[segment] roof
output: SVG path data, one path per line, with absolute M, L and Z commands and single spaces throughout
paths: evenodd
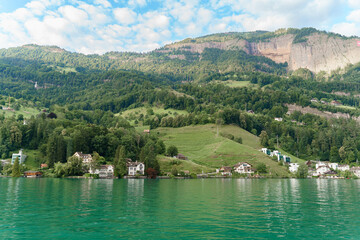
M 126 166 L 127 164 L 127 167 L 136 167 L 141 164 L 144 164 L 141 162 L 136 162 L 138 161 L 134 162 L 127 162 Z
M 251 167 L 252 167 L 252 165 L 246 162 L 240 162 L 234 165 L 235 169 L 236 168 L 242 165 L 245 166 L 247 166 L 244 164 L 246 164 Z
M 79 155 L 80 158 L 91 158 L 92 157 L 91 154 L 84 154 L 81 152 L 75 152 L 74 155 L 76 154 Z
M 25 171 L 24 174 L 29 173 L 42 173 L 39 171 Z

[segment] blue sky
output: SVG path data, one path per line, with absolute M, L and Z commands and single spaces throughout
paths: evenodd
M 56 45 L 70 51 L 74 51 L 89 54 L 93 53 L 102 54 L 109 51 L 127 51 L 146 52 L 160 47 L 166 44 L 190 37 L 196 37 L 218 32 L 266 30 L 272 31 L 280 28 L 297 27 L 313 27 L 323 30 L 331 31 L 349 36 L 354 35 L 360 36 L 360 0 L 210 0 L 206 1 L 198 0 L 58 0 L 0 0 L 0 48 L 8 48 L 32 43 L 42 45 Z

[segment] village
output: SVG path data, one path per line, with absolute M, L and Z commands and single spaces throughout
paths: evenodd
M 352 167 L 348 164 L 341 164 L 333 162 L 309 160 L 304 163 L 307 169 L 307 178 L 347 178 L 353 176 L 360 177 L 360 167 L 354 166 Z M 300 165 L 299 163 L 292 163 L 290 157 L 282 154 L 277 150 L 272 151 L 266 148 L 262 148 L 261 151 L 265 154 L 275 159 L 279 162 L 283 162 L 288 168 L 291 173 L 295 174 L 298 172 Z
M 262 178 L 265 176 L 260 174 L 261 171 L 248 162 L 239 162 L 232 166 L 223 166 L 219 168 L 214 172 L 210 173 L 204 173 L 192 175 L 189 171 L 184 171 L 177 173 L 168 172 L 158 178 L 164 179 L 169 178 L 197 178 L 220 177 L 224 178 L 231 177 Z M 350 164 L 342 164 L 324 161 L 307 160 L 303 165 L 306 169 L 306 178 L 339 178 L 360 177 L 360 167 L 354 166 L 350 167 Z M 114 178 L 114 166 L 109 164 L 94 166 L 93 156 L 90 154 L 85 154 L 81 152 L 76 152 L 71 156 L 81 160 L 84 176 L 79 177 L 92 178 L 102 178 L 109 179 Z M 301 164 L 297 162 L 291 162 L 291 157 L 283 154 L 277 150 L 272 151 L 267 148 L 262 148 L 261 151 L 262 152 L 274 160 L 287 167 L 292 176 L 296 178 Z M 133 161 L 130 159 L 126 159 L 126 165 L 127 173 L 123 178 L 146 178 L 145 173 L 145 165 L 143 162 Z M 24 154 L 22 149 L 17 153 L 13 153 L 10 162 L 7 160 L 0 160 L 2 165 L 10 164 L 13 165 L 17 158 L 20 165 L 24 165 L 27 156 Z M 44 171 L 48 170 L 48 165 L 45 163 L 41 163 L 39 170 L 24 171 L 23 176 L 26 177 L 42 177 Z M 176 159 L 188 160 L 188 158 L 180 153 L 172 157 Z

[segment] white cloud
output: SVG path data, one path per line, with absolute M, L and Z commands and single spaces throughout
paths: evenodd
M 129 0 L 128 3 L 128 5 L 135 7 L 143 7 L 147 5 L 147 1 L 145 0 Z
M 355 10 L 350 13 L 347 17 L 346 19 L 351 22 L 355 22 L 360 23 L 360 9 L 356 10 Z
M 135 22 L 137 18 L 137 14 L 135 12 L 128 8 L 117 8 L 113 10 L 113 15 L 114 13 L 115 18 L 118 22 L 118 23 L 127 25 L 131 24 Z
M 105 0 L 95 0 L 94 3 L 94 4 L 101 5 L 106 8 L 108 8 L 112 7 L 111 3 L 109 1 Z
M 348 2 L 349 6 L 356 9 L 356 8 L 360 8 L 360 1 L 358 0 L 348 0 Z
M 86 25 L 88 20 L 88 14 L 84 11 L 80 9 L 78 9 L 70 5 L 66 5 L 59 8 L 58 10 L 66 19 L 75 24 L 80 25 Z
M 355 36 L 360 36 L 360 30 L 358 26 L 354 23 L 348 23 L 344 22 L 342 23 L 336 24 L 332 27 L 331 31 L 347 36 L 352 36 L 357 35 Z

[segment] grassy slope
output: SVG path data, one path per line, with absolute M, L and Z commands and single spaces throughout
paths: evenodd
M 17 117 L 20 113 L 21 114 L 25 117 L 23 118 L 29 118 L 34 115 L 34 116 L 40 113 L 37 109 L 29 107 L 25 107 L 21 106 L 20 110 L 16 111 L 12 111 L 4 110 L 0 109 L 0 114 L 5 114 L 6 117 L 10 117 L 14 115 L 14 113 Z
M 260 147 L 256 137 L 242 129 L 235 126 L 226 126 L 222 127 L 221 131 L 226 132 L 230 132 L 235 136 L 241 136 L 243 139 L 243 144 L 240 144 L 220 136 L 217 137 L 215 125 L 209 124 L 208 125 L 184 127 L 182 128 L 161 128 L 154 130 L 159 132 L 166 145 L 168 146 L 172 144 L 178 147 L 180 153 L 182 153 L 188 157 L 190 162 L 192 162 L 208 168 L 203 171 L 212 170 L 219 167 L 228 165 L 231 166 L 239 162 L 245 161 L 255 165 L 259 163 L 265 163 L 272 175 L 279 176 L 288 176 L 288 173 L 285 167 L 279 166 L 278 163 L 272 160 L 261 152 L 259 150 Z M 160 162 L 162 167 L 165 165 L 167 159 L 162 158 Z M 182 170 L 192 170 L 190 169 L 179 168 Z

